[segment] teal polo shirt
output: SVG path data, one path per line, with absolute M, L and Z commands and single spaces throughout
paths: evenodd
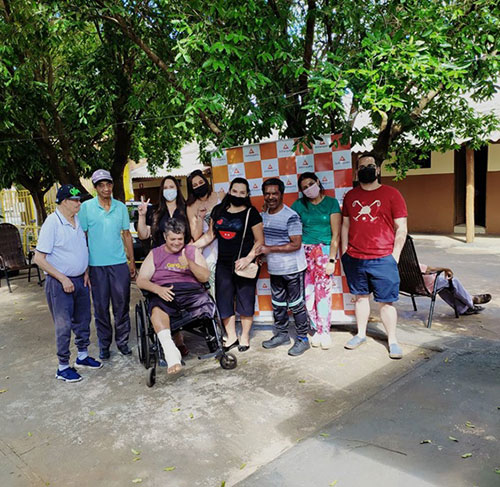
M 123 203 L 112 198 L 110 210 L 106 211 L 99 203 L 98 196 L 83 203 L 78 215 L 81 227 L 87 233 L 89 253 L 89 266 L 106 266 L 126 263 L 127 259 L 121 235 L 121 230 L 129 230 L 130 221 L 127 209 Z

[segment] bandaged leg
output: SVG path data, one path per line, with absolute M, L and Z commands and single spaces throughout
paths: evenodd
M 177 373 L 182 369 L 181 362 L 181 353 L 175 345 L 172 339 L 170 329 L 163 329 L 157 333 L 157 335 L 163 349 L 165 358 L 168 366 L 167 373 L 172 374 Z

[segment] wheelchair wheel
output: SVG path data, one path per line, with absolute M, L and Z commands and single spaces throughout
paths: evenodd
M 236 356 L 231 353 L 227 353 L 227 354 L 222 355 L 219 360 L 220 361 L 220 365 L 223 369 L 228 370 L 230 370 L 236 368 L 237 364 L 237 360 Z
M 154 366 L 147 369 L 147 379 L 146 383 L 148 387 L 152 387 L 155 384 L 156 380 L 156 367 Z
M 148 346 L 146 332 L 146 326 L 143 302 L 136 304 L 135 312 L 136 330 L 136 334 L 138 353 L 140 363 L 145 364 L 146 347 Z

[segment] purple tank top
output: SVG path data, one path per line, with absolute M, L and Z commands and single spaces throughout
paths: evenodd
M 151 279 L 152 282 L 156 284 L 163 285 L 183 282 L 184 283 L 195 283 L 199 284 L 199 282 L 187 266 L 182 266 L 179 261 L 182 251 L 174 254 L 170 253 L 166 250 L 165 245 L 160 246 L 152 249 L 155 271 Z M 194 261 L 195 257 L 195 247 L 192 245 L 185 245 L 187 259 L 188 258 Z

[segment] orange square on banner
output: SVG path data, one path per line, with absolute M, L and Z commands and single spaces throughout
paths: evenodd
M 303 155 L 312 154 L 313 152 L 312 146 L 310 149 L 305 143 L 302 144 L 297 146 L 295 153 L 297 155 Z
M 341 142 L 342 135 L 340 134 L 336 134 L 338 135 L 333 135 L 331 136 L 332 146 L 332 151 L 343 150 L 349 150 L 351 147 L 349 141 L 347 143 L 343 144 Z
M 264 204 L 264 196 L 260 195 L 256 196 L 251 196 L 251 200 L 252 204 L 260 214 L 261 210 L 262 212 L 262 208 Z
M 228 168 L 226 164 L 222 166 L 216 166 L 212 167 L 212 174 L 213 182 L 215 183 L 228 182 L 229 180 L 228 172 Z
M 257 296 L 259 308 L 259 311 L 272 311 L 271 295 L 261 295 Z
M 253 162 L 246 162 L 245 165 L 245 169 L 246 179 L 254 179 L 261 178 L 262 176 L 262 171 L 261 162 L 259 161 L 255 161 Z
M 264 262 L 261 267 L 259 275 L 259 278 L 269 278 L 270 276 L 268 271 L 267 264 L 268 263 Z
M 344 187 L 352 187 L 352 171 L 351 169 L 348 169 L 344 170 L 335 170 L 334 173 L 334 177 L 335 187 L 339 188 Z
M 283 197 L 283 200 L 286 205 L 290 207 L 291 207 L 292 204 L 298 199 L 299 195 L 298 193 L 285 193 Z
M 238 147 L 236 148 L 228 149 L 226 150 L 227 162 L 228 164 L 239 163 L 243 162 L 243 149 L 242 147 Z
M 343 310 L 344 305 L 343 300 L 343 295 L 341 294 L 332 294 L 332 304 L 331 309 L 338 310 Z
M 331 152 L 324 152 L 315 154 L 314 155 L 315 171 L 331 171 L 333 168 L 333 161 Z
M 290 157 L 278 158 L 279 171 L 280 175 L 287 175 L 296 174 L 297 170 L 295 157 Z
M 325 191 L 324 189 L 324 194 L 331 197 L 335 198 L 335 190 L 333 189 L 326 189 Z
M 262 160 L 273 159 L 277 158 L 277 147 L 276 142 L 273 142 L 269 143 L 264 143 L 260 145 L 260 152 L 261 158 Z

